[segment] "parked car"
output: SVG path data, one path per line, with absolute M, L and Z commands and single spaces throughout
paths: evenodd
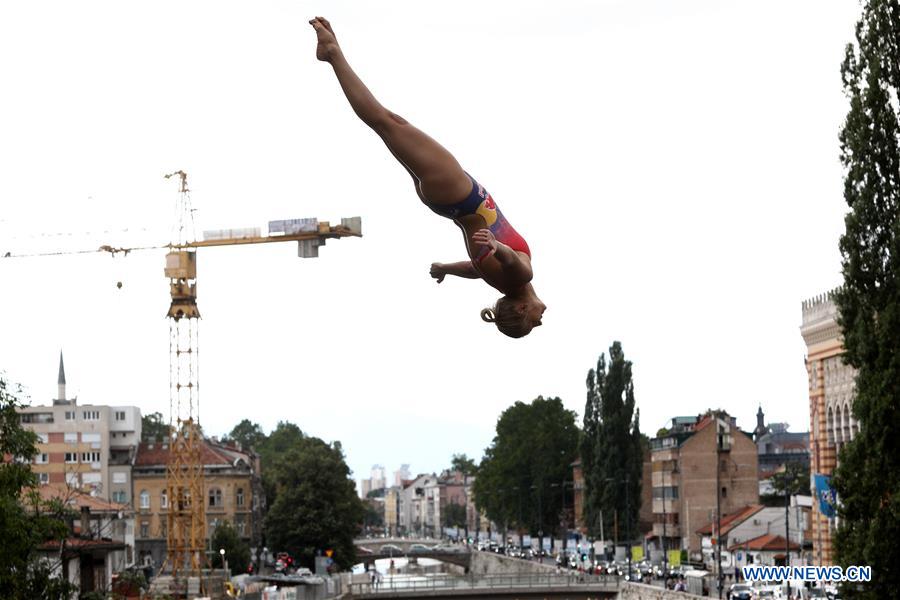
M 386 544 L 381 546 L 380 552 L 384 554 L 388 554 L 392 556 L 396 555 L 401 556 L 404 554 L 403 550 L 398 546 L 391 544 Z
M 409 553 L 414 554 L 412 553 L 417 553 L 430 552 L 431 548 L 423 544 L 412 544 L 409 548 Z

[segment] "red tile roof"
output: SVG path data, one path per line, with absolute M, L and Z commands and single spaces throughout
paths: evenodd
M 764 534 L 764 535 L 730 546 L 727 550 L 732 551 L 738 549 L 742 549 L 758 551 L 785 551 L 785 537 L 772 534 Z M 800 550 L 800 548 L 795 542 L 790 542 L 790 551 Z
M 121 504 L 112 502 L 75 490 L 69 488 L 64 484 L 48 484 L 39 487 L 40 495 L 43 500 L 58 499 L 79 510 L 83 507 L 88 507 L 91 511 L 97 513 L 108 512 L 131 511 L 131 506 L 127 504 Z
M 125 544 L 107 539 L 88 539 L 73 537 L 69 537 L 64 540 L 66 552 L 77 552 L 81 550 L 121 550 L 125 549 Z M 39 547 L 40 550 L 58 552 L 60 548 L 60 542 L 55 540 L 46 542 Z
M 241 458 L 248 464 L 252 464 L 249 455 L 238 450 L 215 445 L 207 440 L 203 440 L 200 447 L 202 464 L 207 465 L 233 465 L 237 458 Z M 164 465 L 168 463 L 170 445 L 166 443 L 152 442 L 143 442 L 139 445 L 135 463 L 135 467 Z
M 721 523 L 721 533 L 726 534 L 763 508 L 763 505 L 749 505 L 741 510 L 722 516 Z M 715 524 L 715 520 L 695 531 L 701 535 L 711 535 Z

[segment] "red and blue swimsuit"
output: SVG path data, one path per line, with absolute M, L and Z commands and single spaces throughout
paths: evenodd
M 527 243 L 517 231 L 511 226 L 497 206 L 489 193 L 473 178 L 469 176 L 473 184 L 472 190 L 467 198 L 458 203 L 447 205 L 439 205 L 427 204 L 431 210 L 440 215 L 454 220 L 458 223 L 459 218 L 469 215 L 476 214 L 483 217 L 488 228 L 497 240 L 516 251 L 526 253 L 530 258 L 531 254 Z M 476 258 L 479 263 L 490 253 L 489 248 L 484 247 Z

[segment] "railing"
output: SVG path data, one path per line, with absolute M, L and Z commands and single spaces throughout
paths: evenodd
M 607 575 L 591 575 L 576 573 L 568 573 L 550 574 L 525 574 L 470 576 L 461 577 L 448 575 L 428 577 L 391 578 L 378 582 L 350 583 L 350 592 L 352 596 L 407 593 L 411 595 L 425 591 L 493 589 L 538 588 L 542 589 L 557 588 L 600 588 L 604 590 L 615 590 L 618 585 L 617 578 Z

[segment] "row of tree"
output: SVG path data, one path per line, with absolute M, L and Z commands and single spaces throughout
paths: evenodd
M 642 466 L 646 449 L 646 437 L 640 433 L 639 412 L 636 408 L 630 361 L 626 360 L 620 343 L 615 341 L 609 350 L 609 359 L 602 353 L 595 369 L 590 370 L 587 377 L 587 398 L 582 428 L 578 427 L 575 413 L 564 408 L 561 399 L 539 397 L 529 404 L 518 402 L 503 412 L 497 423 L 495 436 L 478 467 L 474 488 L 476 504 L 492 521 L 502 526 L 541 537 L 568 526 L 574 521 L 574 516 L 565 510 L 574 491 L 573 464 L 579 458 L 585 481 L 584 519 L 590 535 L 598 537 L 604 527 L 606 532 L 619 532 L 623 539 L 635 536 L 640 505 Z

